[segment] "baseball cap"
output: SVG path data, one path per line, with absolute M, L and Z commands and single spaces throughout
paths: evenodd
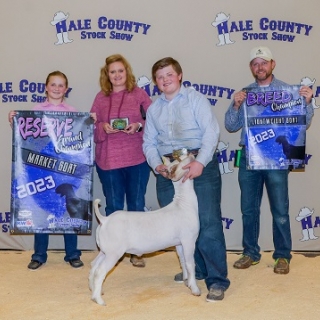
M 250 53 L 250 63 L 253 59 L 258 58 L 259 58 L 269 61 L 273 59 L 273 56 L 269 48 L 263 46 L 259 46 L 252 49 Z

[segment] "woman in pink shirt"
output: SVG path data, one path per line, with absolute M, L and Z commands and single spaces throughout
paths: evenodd
M 124 209 L 124 200 L 126 197 L 127 211 L 144 211 L 145 203 L 145 196 L 150 170 L 142 150 L 142 141 L 144 121 L 141 113 L 146 112 L 151 103 L 151 99 L 144 90 L 138 87 L 130 65 L 126 59 L 118 53 L 107 57 L 100 73 L 100 84 L 101 90 L 95 97 L 90 113 L 96 113 L 96 118 L 94 134 L 94 140 L 96 144 L 95 155 L 96 167 L 106 201 L 106 215 L 110 215 L 115 211 Z M 134 266 L 141 267 L 145 266 L 143 259 L 132 255 L 130 260 Z
M 69 105 L 64 102 L 64 96 L 68 89 L 68 80 L 65 74 L 59 71 L 54 71 L 47 76 L 46 83 L 46 91 L 47 99 L 42 103 L 35 105 L 32 110 L 39 111 L 63 111 L 76 112 L 75 108 Z M 34 233 L 34 253 L 31 258 L 31 262 L 27 265 L 30 270 L 36 270 L 47 262 L 47 252 L 49 240 L 49 233 Z M 68 261 L 72 267 L 79 268 L 83 266 L 83 263 L 80 259 L 81 251 L 77 249 L 77 234 L 64 234 L 64 238 L 66 255 L 64 259 L 67 263 Z M 13 117 L 16 113 L 15 111 L 9 111 L 9 121 L 12 126 Z

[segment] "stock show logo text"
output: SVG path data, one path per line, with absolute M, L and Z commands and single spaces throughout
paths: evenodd
M 134 35 L 139 34 L 146 35 L 152 25 L 136 21 L 108 18 L 105 16 L 100 16 L 95 23 L 95 29 L 92 30 L 92 19 L 80 19 L 67 21 L 69 17 L 69 13 L 64 13 L 63 11 L 59 11 L 54 14 L 53 20 L 50 22 L 55 28 L 57 40 L 54 45 L 60 45 L 73 42 L 73 39 L 70 39 L 69 32 L 80 31 L 80 40 L 92 40 L 94 39 L 103 40 L 107 39 L 125 41 L 132 41 Z
M 215 20 L 210 24 L 217 29 L 219 42 L 215 45 L 220 46 L 232 44 L 236 41 L 230 37 L 232 33 L 242 33 L 242 41 L 258 40 L 262 41 L 267 40 L 279 41 L 294 42 L 297 36 L 309 36 L 313 26 L 303 23 L 285 20 L 277 20 L 266 17 L 262 17 L 259 21 L 258 26 L 254 25 L 254 20 L 249 20 L 229 21 L 230 15 L 225 14 L 224 12 L 221 12 L 216 15 Z
M 1 103 L 26 103 L 30 102 L 35 103 L 41 103 L 46 100 L 45 89 L 45 83 L 30 81 L 26 79 L 21 79 L 18 85 L 18 90 L 13 88 L 13 82 L 0 82 L 0 97 L 2 93 Z M 201 83 L 194 83 L 186 79 L 182 84 L 186 87 L 192 87 L 206 96 L 213 107 L 218 103 L 218 98 L 224 98 L 230 100 L 235 90 L 231 88 L 216 85 Z M 150 97 L 159 96 L 161 93 L 156 85 L 152 86 L 151 84 L 151 80 L 145 76 L 139 77 L 143 79 L 147 83 L 139 84 L 139 79 L 137 85 L 145 90 Z M 69 88 L 64 97 L 68 98 L 72 88 Z
M 7 233 L 9 232 L 10 224 L 10 212 L 0 212 L 0 224 L 2 233 Z
M 0 82 L 0 86 L 1 102 L 6 103 L 29 102 L 29 96 L 31 93 L 31 98 L 30 102 L 35 103 L 41 103 L 45 101 L 46 97 L 45 93 L 46 91 L 45 87 L 45 83 L 40 82 L 36 82 L 30 81 L 26 79 L 23 79 L 19 81 L 18 89 L 19 87 L 19 92 L 13 90 L 13 82 Z M 69 94 L 72 90 L 72 88 L 68 88 L 67 93 L 66 91 L 65 97 L 67 98 Z

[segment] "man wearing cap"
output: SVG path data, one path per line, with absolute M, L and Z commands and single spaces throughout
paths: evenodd
M 285 274 L 289 273 L 289 266 L 291 258 L 291 252 L 292 246 L 289 213 L 288 176 L 290 170 L 247 170 L 246 165 L 246 151 L 245 149 L 246 133 L 244 126 L 245 121 L 244 112 L 242 104 L 246 97 L 246 92 L 244 90 L 234 93 L 234 98 L 225 115 L 225 127 L 230 132 L 235 132 L 242 128 L 240 142 L 239 144 L 242 148 L 238 177 L 241 193 L 241 206 L 243 226 L 243 236 L 242 240 L 243 248 L 243 256 L 233 264 L 236 269 L 245 269 L 251 266 L 259 263 L 261 256 L 258 242 L 260 226 L 260 208 L 263 191 L 263 185 L 265 184 L 269 200 L 271 213 L 273 218 L 273 235 L 274 249 L 273 258 L 275 259 L 274 272 L 278 274 Z M 288 85 L 277 79 L 273 74 L 276 63 L 269 48 L 261 46 L 252 49 L 250 53 L 250 62 L 249 67 L 256 81 L 245 88 L 269 87 Z M 306 121 L 307 127 L 310 125 L 313 114 L 313 108 L 311 102 L 313 94 L 311 88 L 305 86 L 301 86 L 299 94 L 306 98 Z

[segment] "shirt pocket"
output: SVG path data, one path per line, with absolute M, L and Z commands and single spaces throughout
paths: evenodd
M 199 128 L 198 127 L 192 108 L 190 106 L 186 105 L 187 106 L 182 106 L 177 110 L 176 111 L 174 125 L 174 131 L 178 132 L 182 132 L 189 131 Z

